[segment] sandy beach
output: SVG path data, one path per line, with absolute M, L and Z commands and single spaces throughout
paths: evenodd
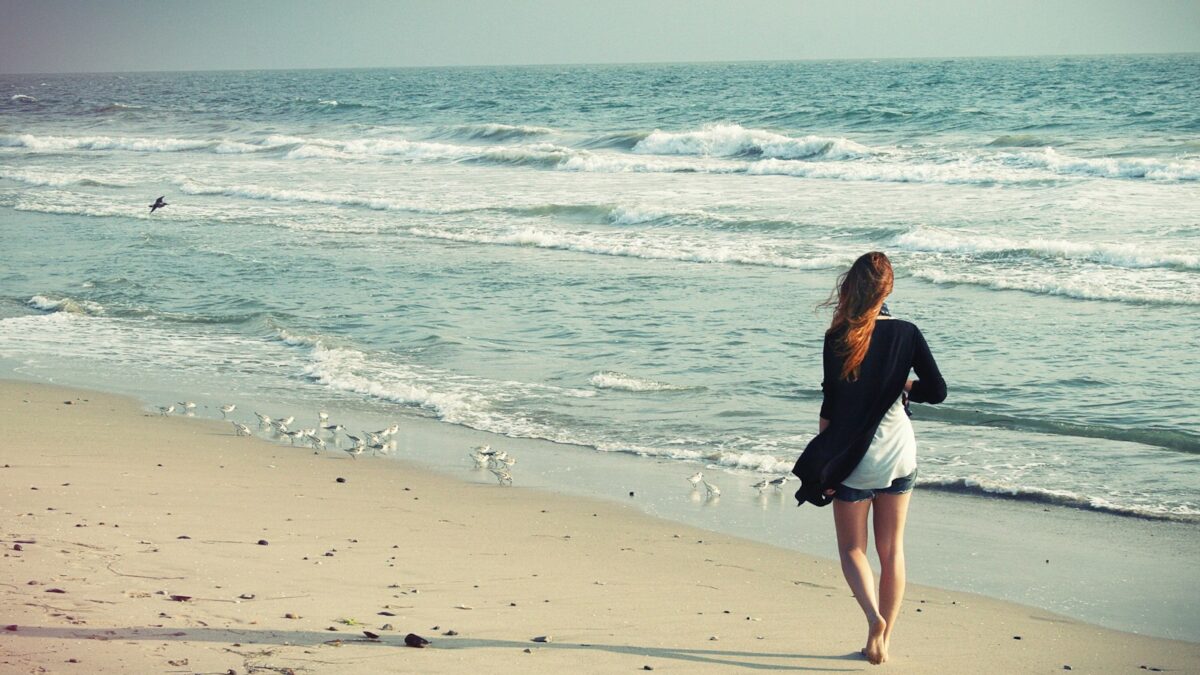
M 833 562 L 653 518 L 622 505 L 518 487 L 468 483 L 399 461 L 351 458 L 236 436 L 227 422 L 152 415 L 128 398 L 38 384 L 0 383 L 4 524 L 2 672 L 376 673 L 381 672 L 734 672 L 739 670 L 860 671 L 874 669 L 858 656 L 864 623 Z M 1200 670 L 1200 646 L 1109 630 L 1027 607 L 967 594 L 911 585 L 885 671 L 903 673 L 1025 672 L 1195 672 Z M 430 641 L 424 650 L 404 646 L 410 632 Z

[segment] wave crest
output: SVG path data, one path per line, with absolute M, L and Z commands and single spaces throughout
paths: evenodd
M 1134 505 L 1118 504 L 1101 497 L 1082 495 L 1063 490 L 1016 486 L 1005 483 L 979 478 L 922 477 L 918 480 L 920 487 L 941 491 L 1035 503 L 1070 507 L 1124 516 L 1130 516 L 1156 520 L 1168 520 L 1190 522 L 1200 522 L 1200 510 L 1185 506 L 1170 507 L 1154 505 Z
M 636 377 L 615 371 L 601 371 L 594 374 L 589 381 L 595 388 L 632 392 L 684 391 L 692 388 Z
M 747 129 L 735 124 L 712 125 L 699 131 L 667 132 L 656 130 L 633 146 L 632 152 L 646 154 L 715 156 L 726 157 L 757 157 L 779 159 L 851 159 L 872 154 L 871 149 L 848 139 L 837 137 L 807 136 L 795 138 L 763 130 Z
M 1200 255 L 1141 249 L 1137 245 L 1101 244 L 1086 244 L 1062 240 L 1034 239 L 1015 240 L 1002 237 L 955 233 L 943 230 L 921 227 L 899 235 L 892 244 L 905 250 L 977 255 L 1016 254 L 1045 259 L 1074 258 L 1121 267 L 1136 268 L 1160 267 L 1193 270 L 1200 270 Z
M 78 300 L 68 297 L 64 297 L 56 299 L 41 295 L 35 295 L 28 299 L 25 304 L 30 307 L 44 312 L 55 313 L 59 312 L 69 314 L 94 316 L 105 314 L 105 308 L 98 303 L 85 300 Z

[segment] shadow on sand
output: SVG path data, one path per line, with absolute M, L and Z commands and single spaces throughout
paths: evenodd
M 431 649 L 535 649 L 605 652 L 656 659 L 666 659 L 750 669 L 833 672 L 861 670 L 857 667 L 836 668 L 831 665 L 819 667 L 758 662 L 763 659 L 784 659 L 861 662 L 863 657 L 857 652 L 838 655 L 783 653 L 639 646 L 633 645 L 557 642 L 539 643 L 525 641 L 429 635 Z M 153 641 L 198 641 L 219 643 L 266 644 L 285 646 L 313 646 L 337 642 L 406 649 L 403 635 L 391 634 L 372 640 L 358 634 L 310 631 L 284 631 L 205 628 L 180 628 L 138 627 L 109 629 L 57 627 L 19 626 L 18 631 L 5 633 L 10 637 L 90 640 Z

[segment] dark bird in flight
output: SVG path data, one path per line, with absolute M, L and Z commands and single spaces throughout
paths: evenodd
M 164 196 L 159 196 L 153 204 L 149 205 L 150 211 L 152 213 L 156 210 L 165 206 L 168 205 L 164 200 Z

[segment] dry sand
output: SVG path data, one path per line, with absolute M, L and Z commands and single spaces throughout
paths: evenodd
M 858 656 L 865 624 L 834 563 L 653 518 L 622 505 L 446 477 L 404 462 L 301 449 L 236 435 L 226 422 L 149 415 L 130 399 L 36 384 L 3 381 L 0 386 L 0 489 L 3 505 L 0 672 L 133 673 L 525 673 L 715 672 L 770 670 L 926 673 L 1147 672 L 1200 672 L 1200 645 L 1117 632 L 1026 607 L 967 594 L 910 585 L 887 665 L 872 667 Z M 425 650 L 404 646 L 408 632 L 432 642 Z

